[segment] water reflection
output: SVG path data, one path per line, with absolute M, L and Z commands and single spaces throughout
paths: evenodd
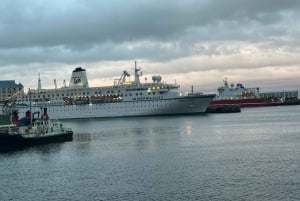
M 107 119 L 83 121 L 68 121 L 67 123 L 74 131 L 74 140 L 70 142 L 33 147 L 6 155 L 1 153 L 0 158 L 1 196 L 2 200 L 59 200 L 242 200 L 285 200 L 299 197 L 299 135 L 300 131 L 299 122 L 300 115 L 292 109 L 276 107 L 271 108 L 247 110 L 240 113 L 220 115 L 169 117 Z M 278 114 L 284 117 L 279 118 Z
M 132 118 L 102 119 L 87 120 L 80 124 L 77 120 L 65 122 L 66 126 L 72 127 L 74 131 L 73 142 L 76 149 L 93 149 L 99 151 L 107 151 L 114 148 L 123 149 L 129 149 L 138 151 L 147 150 L 156 150 L 168 144 L 171 140 L 177 145 L 181 137 L 179 131 L 183 125 L 176 123 L 178 119 L 173 117 L 169 118 L 165 117 L 155 117 L 151 118 Z M 183 132 L 191 134 L 193 126 L 189 125 L 188 130 Z M 79 125 L 86 125 L 83 127 Z

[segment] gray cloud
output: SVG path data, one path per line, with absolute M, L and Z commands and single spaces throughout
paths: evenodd
M 204 39 L 209 36 L 213 39 L 224 40 L 218 29 L 214 30 L 212 27 L 222 28 L 227 35 L 224 36 L 230 39 L 236 39 L 236 36 L 241 32 L 237 29 L 231 29 L 240 27 L 246 38 L 251 39 L 251 34 L 256 32 L 253 26 L 264 25 L 270 26 L 281 21 L 285 12 L 294 14 L 299 8 L 300 2 L 292 0 L 268 0 L 262 1 L 256 0 L 243 0 L 237 1 L 233 0 L 217 1 L 197 0 L 173 1 L 131 1 L 125 2 L 120 0 L 108 1 L 49 1 L 46 3 L 43 1 L 6 1 L 2 2 L 1 10 L 1 35 L 0 44 L 1 48 L 37 47 L 44 47 L 63 46 L 68 49 L 81 49 L 92 48 L 94 44 L 101 44 L 112 40 L 112 44 L 127 41 L 145 40 L 166 41 L 183 40 L 185 35 L 193 35 L 193 30 L 198 30 L 198 39 L 194 36 L 191 40 L 196 41 L 200 39 L 204 36 Z M 248 35 L 243 30 L 248 28 Z M 226 25 L 230 25 L 227 29 Z
M 125 61 L 140 60 L 149 61 L 158 65 L 152 67 L 163 73 L 184 73 L 215 69 L 221 71 L 228 69 L 249 68 L 263 68 L 268 65 L 279 66 L 297 66 L 300 62 L 296 59 L 299 52 L 299 45 L 300 25 L 298 21 L 300 17 L 300 1 L 290 0 L 221 0 L 168 0 L 164 1 L 154 0 L 105 0 L 101 1 L 95 0 L 70 0 L 66 1 L 54 0 L 50 1 L 28 0 L 21 0 L 17 1 L 3 0 L 0 6 L 0 70 L 6 71 L 6 77 L 12 76 L 14 72 L 23 75 L 30 72 L 60 70 L 61 66 L 74 66 L 94 64 L 110 61 Z M 255 52 L 244 55 L 245 47 L 250 46 L 256 46 Z M 193 58 L 197 57 L 201 60 L 193 60 L 189 62 L 184 58 Z M 12 72 L 7 72 L 8 66 Z M 97 67 L 91 67 L 93 71 Z M 213 59 L 218 57 L 218 61 Z M 27 71 L 23 72 L 26 67 Z

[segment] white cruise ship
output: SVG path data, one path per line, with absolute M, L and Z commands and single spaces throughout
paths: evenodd
M 167 84 L 161 81 L 161 76 L 152 76 L 152 83 L 141 83 L 140 80 L 141 73 L 135 62 L 135 67 L 134 82 L 127 81 L 127 77 L 131 76 L 127 71 L 123 71 L 120 79 L 115 82 L 113 86 L 95 87 L 89 87 L 86 70 L 80 67 L 76 68 L 72 73 L 69 85 L 61 88 L 47 89 L 42 89 L 40 77 L 38 81 L 38 88 L 34 90 L 29 89 L 27 93 L 19 94 L 16 98 L 15 105 L 21 115 L 30 109 L 33 113 L 37 113 L 46 106 L 48 109 L 48 113 L 51 118 L 62 119 L 96 118 L 105 117 L 119 117 L 138 116 L 188 114 L 204 113 L 215 94 L 209 94 L 205 95 L 200 93 L 185 96 L 179 91 L 180 86 L 176 84 Z

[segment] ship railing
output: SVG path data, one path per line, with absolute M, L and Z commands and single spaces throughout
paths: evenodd
M 70 128 L 64 128 L 64 130 L 68 132 L 72 132 L 72 129 Z
M 10 125 L 8 125 L 0 126 L 0 133 L 3 134 L 17 134 L 19 130 L 19 129 L 16 125 L 12 124 Z

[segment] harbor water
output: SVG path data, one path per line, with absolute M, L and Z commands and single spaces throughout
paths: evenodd
M 115 118 L 84 120 L 69 120 L 63 122 L 66 127 L 72 127 L 74 134 L 72 142 L 57 143 L 26 148 L 0 153 L 0 200 L 26 200 L 30 201 L 39 200 L 81 200 L 170 200 L 174 201 L 185 200 L 300 200 L 300 106 L 278 106 L 276 107 L 243 108 L 241 113 L 211 114 L 178 116 Z

